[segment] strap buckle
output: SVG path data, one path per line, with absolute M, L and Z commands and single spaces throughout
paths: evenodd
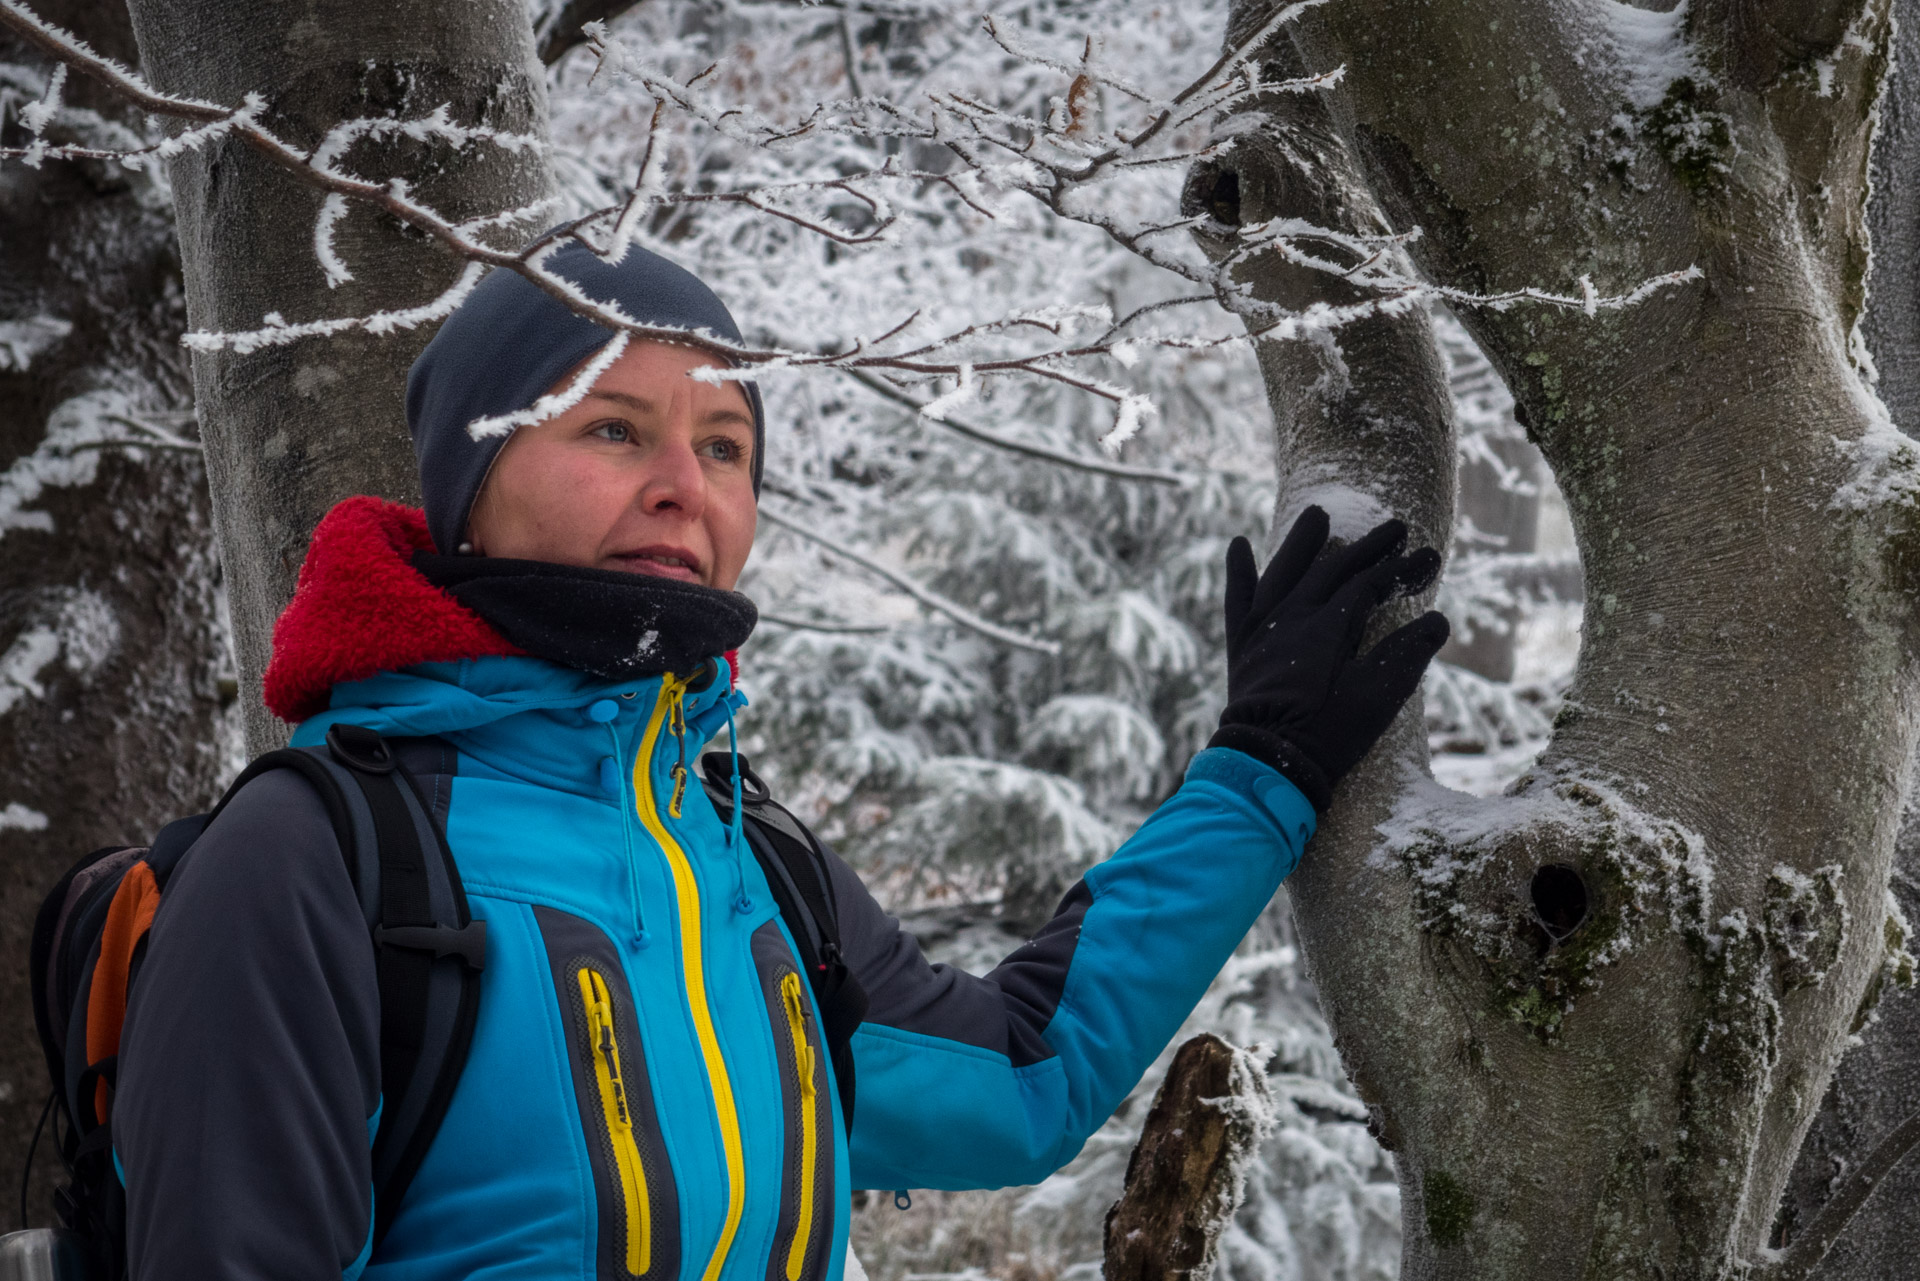
M 369 774 L 391 774 L 399 763 L 388 743 L 379 733 L 363 726 L 345 723 L 336 723 L 328 728 L 325 741 L 332 755 L 344 766 Z
M 439 924 L 400 926 L 375 926 L 372 936 L 377 945 L 431 953 L 438 959 L 452 955 L 460 958 L 467 968 L 477 971 L 484 969 L 486 924 L 483 920 L 475 920 L 462 927 L 453 927 Z

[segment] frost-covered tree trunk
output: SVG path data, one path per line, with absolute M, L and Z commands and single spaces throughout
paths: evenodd
M 546 82 L 524 0 L 267 0 L 238 9 L 223 0 L 131 0 L 143 71 L 157 88 L 230 105 L 261 93 L 272 128 L 297 145 L 313 146 L 343 119 L 388 115 L 422 118 L 446 103 L 452 120 L 545 137 Z M 194 355 L 194 384 L 228 590 L 249 746 L 261 750 L 282 734 L 260 704 L 259 687 L 274 622 L 289 596 L 312 529 L 326 509 L 346 494 L 369 493 L 417 501 L 417 481 L 404 421 L 404 376 L 430 329 L 381 336 L 355 332 L 247 353 L 226 350 Z M 314 224 L 323 199 L 230 138 L 181 155 L 172 166 L 188 316 L 195 331 L 250 331 L 275 312 L 290 322 L 421 305 L 451 284 L 461 265 L 388 217 L 357 207 L 340 222 L 334 243 L 356 278 L 331 289 L 315 251 Z M 456 218 L 473 218 L 524 206 L 546 195 L 552 183 L 545 154 L 405 141 L 355 144 L 345 161 L 366 177 L 405 176 L 416 194 Z
M 47 1091 L 45 1063 L 34 1035 L 25 961 L 35 910 L 58 876 L 80 856 L 101 845 L 135 841 L 171 817 L 209 803 L 220 774 L 223 649 L 215 618 L 213 541 L 201 467 L 194 447 L 177 257 L 164 190 L 144 173 L 92 163 L 0 166 L 0 954 L 9 959 L 0 969 L 0 1169 L 18 1174 Z M 47 141 L 125 146 L 138 120 L 89 86 L 70 81 L 64 99 L 77 109 L 48 128 Z M 0 42 L 0 146 L 21 144 L 20 110 L 44 96 L 50 66 L 9 40 Z M 130 60 L 133 42 L 123 7 L 70 1 L 40 8 L 106 51 Z M 42 1141 L 30 1209 L 47 1223 L 56 1165 L 50 1143 Z
M 1761 1256 L 1789 1170 L 1852 1026 L 1889 965 L 1887 884 L 1910 747 L 1920 456 L 1893 431 L 1858 366 L 1854 332 L 1864 298 L 1867 145 L 1891 35 L 1884 3 L 1693 3 L 1662 13 L 1599 0 L 1346 0 L 1313 8 L 1267 53 L 1278 73 L 1345 66 L 1345 79 L 1320 103 L 1290 97 L 1241 110 L 1231 151 L 1194 173 L 1191 204 L 1241 226 L 1280 216 L 1422 229 L 1411 256 L 1437 284 L 1482 294 L 1529 286 L 1609 295 L 1696 265 L 1703 275 L 1619 312 L 1463 306 L 1461 317 L 1507 381 L 1569 504 L 1585 567 L 1587 606 L 1580 665 L 1549 748 L 1509 796 L 1477 802 L 1425 780 L 1417 734 L 1397 734 L 1342 790 L 1294 882 L 1302 941 L 1348 1067 L 1400 1163 L 1408 1278 L 1727 1277 Z M 1265 367 L 1285 451 L 1278 518 L 1319 500 L 1347 534 L 1389 509 L 1429 540 L 1446 534 L 1451 419 L 1410 315 L 1341 331 L 1339 346 L 1270 348 Z M 1294 298 L 1303 285 L 1271 259 L 1251 258 L 1239 272 L 1264 297 Z M 1327 215 L 1325 155 L 1353 157 L 1337 167 L 1344 220 Z M 1237 5 L 1229 45 L 1259 29 L 1269 5 Z
M 1491 459 L 1462 460 L 1459 472 L 1458 502 L 1463 526 L 1481 548 L 1522 556 L 1536 551 L 1542 498 L 1534 476 L 1538 454 L 1520 439 L 1488 441 Z M 1502 611 L 1501 626 L 1480 625 L 1468 630 L 1455 621 L 1455 633 L 1439 657 L 1440 662 L 1456 664 L 1492 681 L 1511 681 L 1516 668 L 1515 626 L 1521 613 L 1517 607 Z
M 1880 377 L 1877 389 L 1900 431 L 1920 438 L 1920 184 L 1914 177 L 1920 170 L 1920 4 L 1897 0 L 1896 64 L 1883 104 L 1873 152 L 1874 191 L 1867 216 L 1874 250 L 1864 331 Z M 1835 1184 L 1858 1163 L 1862 1152 L 1920 1107 L 1920 990 L 1895 988 L 1884 993 L 1870 1025 L 1860 1030 L 1861 1044 L 1843 1057 L 1796 1164 L 1778 1228 L 1790 1234 L 1805 1227 L 1832 1195 Z M 1824 1281 L 1875 1281 L 1907 1272 L 1920 1255 L 1920 1159 L 1902 1164 L 1848 1226 L 1817 1274 Z M 1920 920 L 1920 812 L 1910 780 L 1908 806 L 1896 847 L 1892 891 L 1908 922 Z

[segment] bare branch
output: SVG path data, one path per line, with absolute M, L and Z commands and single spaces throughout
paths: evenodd
M 763 501 L 759 509 L 760 516 L 885 580 L 920 603 L 966 628 L 997 642 L 1042 655 L 1056 656 L 1061 652 L 1059 643 L 1030 636 L 992 622 L 901 574 L 808 527 L 805 523 L 784 515 Z
M 1768 1264 L 1756 1269 L 1753 1281 L 1808 1281 L 1853 1217 L 1869 1200 L 1885 1178 L 1904 1157 L 1920 1143 L 1920 1113 L 1915 1113 L 1886 1135 L 1840 1185 L 1802 1234 Z
M 1327 0 L 1298 0 L 1279 9 L 1251 36 L 1233 49 L 1226 52 L 1203 75 L 1175 94 L 1168 107 L 1146 126 L 1144 130 L 1127 141 L 1127 146 L 1136 150 L 1150 141 L 1171 123 L 1176 109 L 1216 86 L 1220 81 L 1236 72 L 1254 56 L 1281 28 Z
M 956 433 L 996 448 L 1083 471 L 1124 479 L 1180 486 L 1191 484 L 1191 479 L 1177 472 L 1129 465 L 1081 456 L 1000 435 L 946 414 L 926 415 L 927 405 L 879 377 L 863 370 L 848 370 L 847 376 L 885 399 L 939 424 Z
M 352 202 L 372 206 L 426 234 L 470 266 L 455 285 L 428 303 L 404 310 L 290 323 L 273 313 L 251 332 L 188 334 L 191 348 L 246 351 L 354 330 L 379 334 L 440 320 L 463 300 L 487 266 L 512 270 L 577 313 L 632 339 L 696 343 L 732 358 L 722 378 L 779 368 L 895 371 L 914 379 L 952 378 L 962 398 L 983 378 L 1018 375 L 1058 383 L 1115 404 L 1117 421 L 1102 443 L 1112 450 L 1156 409 L 1147 398 L 1086 371 L 1090 362 L 1130 363 L 1139 344 L 1198 349 L 1237 339 L 1156 333 L 1120 339 L 1118 324 L 1094 341 L 1008 351 L 1019 329 L 1064 335 L 1064 319 L 1020 315 L 969 325 L 901 350 L 891 342 L 908 327 L 826 352 L 754 347 L 702 331 L 640 324 L 613 303 L 593 298 L 544 264 L 563 240 L 573 238 L 608 256 L 622 251 L 650 208 L 660 204 L 733 203 L 788 222 L 841 244 L 863 246 L 884 238 L 899 217 L 883 186 L 939 187 L 988 218 L 968 184 L 1013 191 L 1037 200 L 1059 216 L 1101 230 L 1124 249 L 1205 289 L 1246 322 L 1246 338 L 1284 340 L 1320 333 L 1365 316 L 1390 314 L 1428 299 L 1500 309 L 1521 302 L 1594 311 L 1636 303 L 1653 290 L 1698 278 L 1694 269 L 1649 281 L 1623 296 L 1603 297 L 1584 279 L 1580 298 L 1530 288 L 1484 297 L 1429 285 L 1397 265 L 1399 238 L 1350 236 L 1295 220 L 1237 229 L 1235 251 L 1212 265 L 1161 246 L 1160 237 L 1200 225 L 1192 218 L 1136 227 L 1124 225 L 1089 188 L 1111 170 L 1185 159 L 1193 152 L 1150 153 L 1146 146 L 1179 120 L 1243 92 L 1275 89 L 1242 70 L 1269 33 L 1323 0 L 1300 0 L 1279 10 L 1255 35 L 1158 108 L 1155 117 L 1133 134 L 1093 135 L 1073 110 L 1059 127 L 952 94 L 929 96 L 933 114 L 924 120 L 878 98 L 820 105 L 796 126 L 782 126 L 734 106 L 707 102 L 701 85 L 711 68 L 685 82 L 631 69 L 599 19 L 584 34 L 606 68 L 634 77 L 656 100 L 652 131 L 669 105 L 743 145 L 778 146 L 819 131 L 865 137 L 914 137 L 947 147 L 965 166 L 960 174 L 896 170 L 891 159 L 865 173 L 722 191 L 655 192 L 652 145 L 626 201 L 551 230 L 517 252 L 492 247 L 478 233 L 531 220 L 545 205 L 456 223 L 414 198 L 405 180 L 371 181 L 339 167 L 350 148 L 363 139 L 405 136 L 458 147 L 479 144 L 515 151 L 542 144 L 535 138 L 452 122 L 445 106 L 416 119 L 366 118 L 341 122 L 310 152 L 289 144 L 263 125 L 264 99 L 252 94 L 237 108 L 157 93 L 140 78 L 31 14 L 19 0 L 0 0 L 0 24 L 155 115 L 189 122 L 191 127 L 153 148 L 121 155 L 165 158 L 231 134 L 291 176 L 325 195 L 314 226 L 315 254 L 330 285 L 353 279 L 334 247 L 333 230 Z M 1234 266 L 1252 253 L 1272 250 L 1292 264 L 1334 275 L 1374 297 L 1342 307 L 1317 305 L 1295 313 L 1232 284 Z M 805 213 L 795 202 L 824 194 L 848 197 L 864 206 L 875 225 L 857 231 Z M 617 7 L 606 0 L 571 0 L 561 13 L 581 17 Z M 1165 482 L 1168 477 L 1114 464 L 1097 471 Z M 37 139 L 19 156 L 30 164 L 57 153 Z M 986 444 L 1010 445 L 990 432 L 948 423 Z M 1093 76 L 1097 47 L 1089 42 L 1076 75 Z M 42 126 L 59 108 L 52 92 L 33 117 Z M 589 228 L 611 225 L 606 247 L 586 239 Z M 1138 99 L 1146 94 L 1100 72 L 1100 80 Z M 1303 87 L 1331 82 L 1325 75 L 1299 81 Z M 1340 262 L 1324 256 L 1321 245 L 1341 250 Z M 1004 48 L 1026 55 L 994 31 Z
M 858 72 L 858 56 L 847 12 L 843 9 L 838 16 L 837 24 L 844 64 L 849 90 L 855 99 L 865 98 Z
M 759 621 L 795 629 L 834 634 L 871 635 L 884 633 L 892 629 L 882 624 L 855 624 L 801 619 L 762 610 L 758 615 Z
M 544 21 L 536 32 L 537 51 L 543 65 L 551 67 L 573 49 L 585 44 L 588 39 L 582 28 L 592 21 L 609 23 L 636 5 L 641 0 L 567 0 Z

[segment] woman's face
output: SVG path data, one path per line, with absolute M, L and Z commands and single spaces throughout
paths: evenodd
M 687 376 L 696 368 L 725 366 L 718 358 L 694 348 L 636 340 L 600 376 L 582 401 L 561 415 L 515 432 L 498 455 L 471 512 L 469 538 L 476 554 L 657 575 L 729 590 L 736 584 L 751 548 L 757 518 L 752 478 L 753 420 L 744 390 L 735 382 L 705 383 Z M 569 386 L 577 370 L 562 377 L 550 392 Z

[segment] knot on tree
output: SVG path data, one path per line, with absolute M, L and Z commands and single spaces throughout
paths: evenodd
M 1912 990 L 1920 979 L 1917 969 L 1920 964 L 1909 949 L 1910 930 L 1900 903 L 1893 890 L 1886 891 L 1882 935 L 1883 949 L 1881 963 L 1870 978 L 1849 1030 L 1849 1034 L 1858 1034 L 1872 1019 L 1880 998 L 1890 988 Z
M 1206 1278 L 1212 1273 L 1218 1239 L 1242 1198 L 1246 1169 L 1260 1140 L 1274 1128 L 1273 1102 L 1265 1071 L 1265 1049 L 1239 1050 L 1213 1034 L 1200 1034 L 1178 1049 L 1128 1163 L 1123 1191 L 1106 1218 L 1103 1277 L 1108 1281 L 1171 1281 L 1176 1278 Z
M 1778 980 L 1782 993 L 1819 985 L 1838 958 L 1849 915 L 1841 891 L 1842 869 L 1838 864 L 1828 864 L 1805 874 L 1783 864 L 1775 866 L 1767 881 L 1766 928 Z
M 1196 241 L 1216 260 L 1260 260 L 1263 298 L 1290 306 L 1357 304 L 1378 296 L 1365 282 L 1341 276 L 1386 252 L 1393 229 L 1375 211 L 1375 202 L 1343 145 L 1333 134 L 1309 121 L 1295 120 L 1285 130 L 1255 129 L 1233 135 L 1219 151 L 1191 167 L 1182 189 L 1181 214 L 1210 220 L 1195 228 Z
M 1555 1044 L 1578 997 L 1598 986 L 1604 973 L 1659 930 L 1704 938 L 1710 873 L 1701 839 L 1678 825 L 1647 816 L 1606 786 L 1564 778 L 1527 795 L 1486 802 L 1447 802 L 1396 824 L 1390 845 L 1411 873 L 1421 929 L 1460 952 L 1491 980 L 1497 1010 L 1546 1044 Z
M 1847 469 L 1844 480 L 1833 494 L 1832 507 L 1851 516 L 1850 597 L 1864 616 L 1882 620 L 1897 633 L 1910 638 L 1920 623 L 1920 445 L 1884 426 L 1850 441 L 1836 441 L 1836 449 Z

